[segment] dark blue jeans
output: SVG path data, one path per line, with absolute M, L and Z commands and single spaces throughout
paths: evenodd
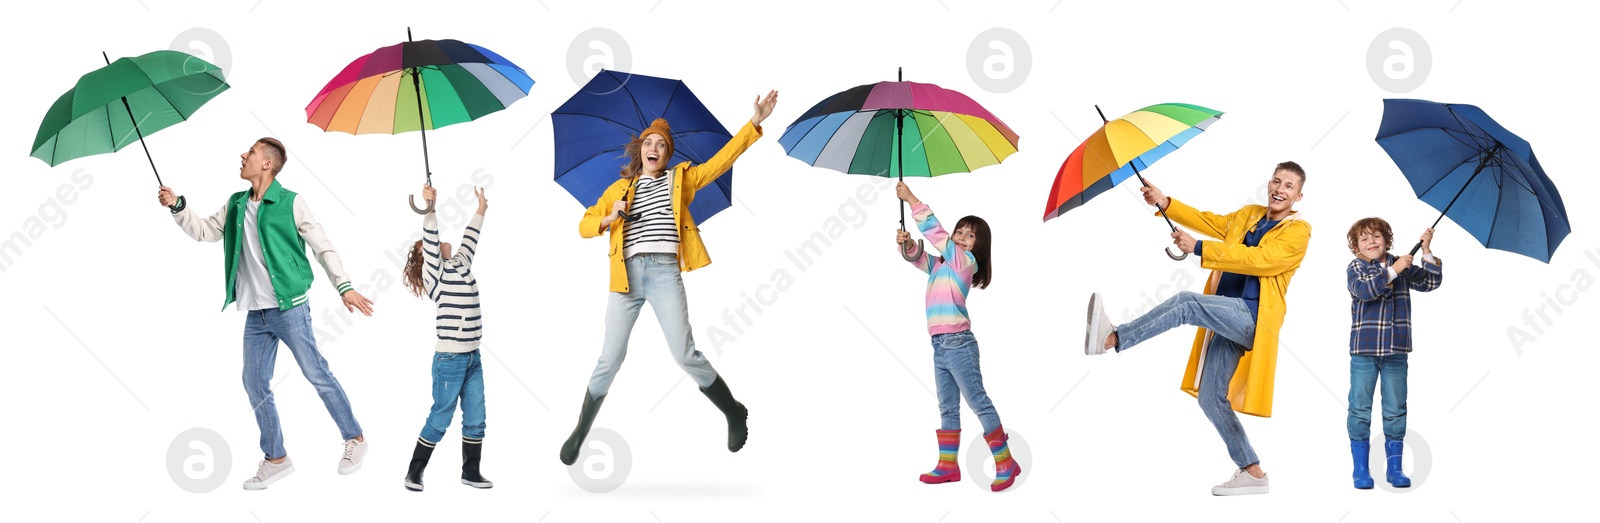
M 1408 353 L 1398 353 L 1386 356 L 1351 355 L 1347 426 L 1350 439 L 1356 441 L 1367 441 L 1371 433 L 1371 413 L 1375 386 L 1381 379 L 1382 393 L 1383 431 L 1387 440 L 1402 440 L 1406 432 L 1406 410 L 1408 359 Z
M 458 402 L 462 412 L 462 437 L 473 439 L 483 439 L 486 426 L 486 409 L 480 350 L 462 353 L 436 352 L 433 357 L 432 372 L 432 391 L 433 403 L 420 437 L 427 441 L 437 443 L 442 439 L 451 422 Z

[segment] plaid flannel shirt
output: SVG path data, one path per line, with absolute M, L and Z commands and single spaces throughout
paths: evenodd
M 1396 276 L 1397 280 L 1391 285 L 1391 265 L 1398 258 L 1390 253 L 1385 261 L 1354 259 L 1347 268 L 1347 286 L 1352 298 L 1351 307 L 1352 322 L 1350 340 L 1350 355 L 1384 356 L 1412 352 L 1410 290 L 1425 292 L 1437 289 L 1442 282 L 1442 266 L 1440 261 L 1430 255 L 1421 255 L 1412 266 Z

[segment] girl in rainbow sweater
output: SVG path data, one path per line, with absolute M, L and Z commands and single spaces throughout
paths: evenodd
M 934 369 L 941 416 L 941 428 L 936 431 L 939 448 L 939 462 L 934 470 L 919 477 L 922 482 L 929 484 L 959 481 L 960 472 L 956 459 L 960 438 L 959 401 L 963 396 L 982 424 L 986 440 L 996 462 L 996 477 L 991 484 L 991 490 L 997 492 L 1010 487 L 1021 471 L 1007 448 L 1007 436 L 993 405 L 984 388 L 980 370 L 978 345 L 971 330 L 965 302 L 973 284 L 984 289 L 990 282 L 990 229 L 985 221 L 975 216 L 965 216 L 957 223 L 953 234 L 947 234 L 928 207 L 915 197 L 903 182 L 896 187 L 897 197 L 911 205 L 917 227 L 939 256 L 932 256 L 925 252 L 912 263 L 927 274 L 926 313 L 934 354 Z M 909 242 L 909 232 L 897 230 L 897 245 Z

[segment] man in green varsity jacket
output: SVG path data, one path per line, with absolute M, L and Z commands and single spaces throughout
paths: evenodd
M 262 489 L 295 470 L 283 446 L 282 432 L 270 385 L 280 339 L 289 348 L 306 379 L 313 384 L 341 432 L 345 445 L 337 472 L 350 475 L 361 467 L 367 447 L 360 427 L 354 418 L 346 395 L 316 347 L 307 299 L 313 276 L 305 250 L 309 246 L 349 310 L 371 316 L 372 302 L 354 290 L 338 256 L 304 200 L 275 181 L 287 158 L 283 143 L 270 137 L 259 139 L 241 157 L 240 177 L 250 183 L 250 189 L 233 194 L 217 213 L 204 218 L 181 204 L 172 211 L 176 224 L 195 241 L 224 242 L 225 299 L 223 309 L 237 301 L 239 310 L 247 312 L 243 345 L 243 382 L 260 431 L 260 446 L 265 455 L 255 475 L 244 482 L 245 490 Z M 159 202 L 170 208 L 180 201 L 169 187 L 160 187 Z

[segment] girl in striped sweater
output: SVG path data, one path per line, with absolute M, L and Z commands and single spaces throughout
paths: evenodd
M 916 225 L 938 256 L 932 256 L 925 252 L 913 264 L 927 274 L 926 314 L 933 347 L 935 378 L 942 422 L 936 433 L 939 447 L 939 462 L 934 470 L 919 477 L 923 483 L 957 482 L 961 477 L 956 457 L 960 442 L 960 400 L 963 396 L 982 424 L 986 440 L 996 462 L 996 476 L 990 490 L 997 492 L 1010 487 L 1021 472 L 1007 445 L 1007 435 L 983 384 L 980 370 L 978 345 L 972 333 L 965 303 L 972 286 L 986 288 L 991 280 L 990 249 L 990 228 L 984 220 L 975 216 L 965 216 L 957 223 L 953 234 L 947 234 L 929 208 L 913 195 L 903 182 L 896 186 L 897 197 L 911 205 Z M 897 230 L 897 246 L 909 242 L 909 232 Z
M 432 368 L 432 407 L 416 444 L 404 483 L 408 490 L 423 491 L 422 474 L 435 446 L 442 438 L 451 421 L 458 401 L 462 411 L 462 483 L 477 488 L 491 488 L 493 483 L 481 476 L 479 470 L 485 426 L 485 405 L 480 350 L 482 326 L 477 283 L 472 268 L 487 203 L 482 188 L 475 190 L 479 207 L 466 228 L 458 250 L 452 254 L 452 244 L 440 242 L 436 214 L 431 212 L 424 216 L 422 240 L 417 241 L 408 257 L 403 282 L 415 296 L 426 296 L 436 303 L 436 340 Z M 423 193 L 426 200 L 433 201 L 437 192 L 430 186 L 424 186 Z

